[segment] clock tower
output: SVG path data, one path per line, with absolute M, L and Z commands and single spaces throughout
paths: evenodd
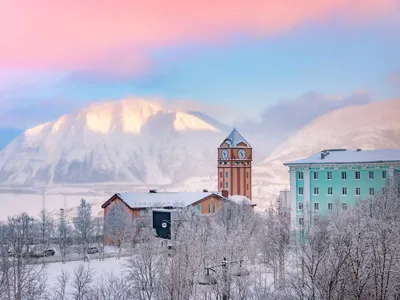
M 218 192 L 225 190 L 229 191 L 229 195 L 242 195 L 252 199 L 252 147 L 235 128 L 233 130 L 218 148 Z

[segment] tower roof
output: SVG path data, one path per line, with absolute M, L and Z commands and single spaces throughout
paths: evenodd
M 238 132 L 235 127 L 232 131 L 223 142 L 229 144 L 230 147 L 248 147 L 250 148 L 251 146 L 239 132 Z M 246 146 L 242 146 L 238 144 L 242 143 L 246 144 Z

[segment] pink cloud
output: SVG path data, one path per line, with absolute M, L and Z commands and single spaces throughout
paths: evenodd
M 189 41 L 212 42 L 219 42 L 235 33 L 246 33 L 263 36 L 287 29 L 309 20 L 323 20 L 333 13 L 342 12 L 352 20 L 367 20 L 373 17 L 383 17 L 396 6 L 397 0 L 260 0 L 198 0 L 194 1 L 180 0 L 67 0 L 3 0 L 0 4 L 0 67 L 44 69 L 86 68 L 96 70 L 111 70 L 117 73 L 131 72 L 133 69 L 139 72 L 148 68 L 150 64 L 145 55 L 145 49 Z

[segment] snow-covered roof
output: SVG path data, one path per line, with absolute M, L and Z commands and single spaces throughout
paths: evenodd
M 170 207 L 183 208 L 191 205 L 203 199 L 213 195 L 223 200 L 229 200 L 236 203 L 254 205 L 247 197 L 239 195 L 231 195 L 226 198 L 219 192 L 157 192 L 153 193 L 147 192 L 130 192 L 126 193 L 117 193 L 101 206 L 104 208 L 114 196 L 118 196 L 123 201 L 131 208 L 151 208 Z
M 229 195 L 227 199 L 235 203 L 239 204 L 243 204 L 255 206 L 255 205 L 248 197 L 240 195 Z
M 203 199 L 209 196 L 214 195 L 221 197 L 223 197 L 217 193 L 209 192 L 157 192 L 153 193 L 145 192 L 133 192 L 129 193 L 121 193 L 115 194 L 119 197 L 129 206 L 132 208 L 141 208 L 164 207 L 174 207 L 181 208 L 186 207 L 193 204 L 198 201 Z
M 232 147 L 240 147 L 239 145 L 240 143 L 244 143 L 248 146 L 246 147 L 251 147 L 251 146 L 238 131 L 237 131 L 235 127 L 232 131 L 223 142 L 223 143 L 225 142 L 229 144 L 231 148 Z
M 324 150 L 306 158 L 290 162 L 283 163 L 287 166 L 302 164 L 316 164 L 349 163 L 370 163 L 393 162 L 400 162 L 400 149 L 389 149 L 367 150 L 358 149 L 354 150 L 340 149 L 327 149 L 329 150 Z

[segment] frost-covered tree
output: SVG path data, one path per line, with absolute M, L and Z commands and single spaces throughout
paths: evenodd
M 109 207 L 107 213 L 104 226 L 105 230 L 106 237 L 111 240 L 112 244 L 118 246 L 118 250 L 117 257 L 119 259 L 121 254 L 122 248 L 126 243 L 132 239 L 134 228 L 134 224 L 128 209 L 125 204 L 121 203 L 112 202 Z
M 104 217 L 95 217 L 93 220 L 93 225 L 94 223 L 93 230 L 93 234 L 95 238 L 95 242 L 97 246 L 99 253 L 99 260 L 103 260 L 104 258 Z
M 4 245 L 2 248 L 2 260 L 0 268 L 2 273 L 1 277 L 3 293 L 0 295 L 5 299 L 14 299 L 18 300 L 27 299 L 41 299 L 45 296 L 47 275 L 44 268 L 43 264 L 38 263 L 36 259 L 31 256 L 30 250 L 33 238 L 35 232 L 34 219 L 24 213 L 18 216 L 8 218 L 7 222 L 2 227 L 1 234 L 3 242 L 7 245 L 8 250 L 6 253 Z
M 81 199 L 80 205 L 78 207 L 76 216 L 73 220 L 76 238 L 78 243 L 81 245 L 81 249 L 84 259 L 87 260 L 87 249 L 91 238 L 93 233 L 92 210 L 91 205 L 85 199 Z

